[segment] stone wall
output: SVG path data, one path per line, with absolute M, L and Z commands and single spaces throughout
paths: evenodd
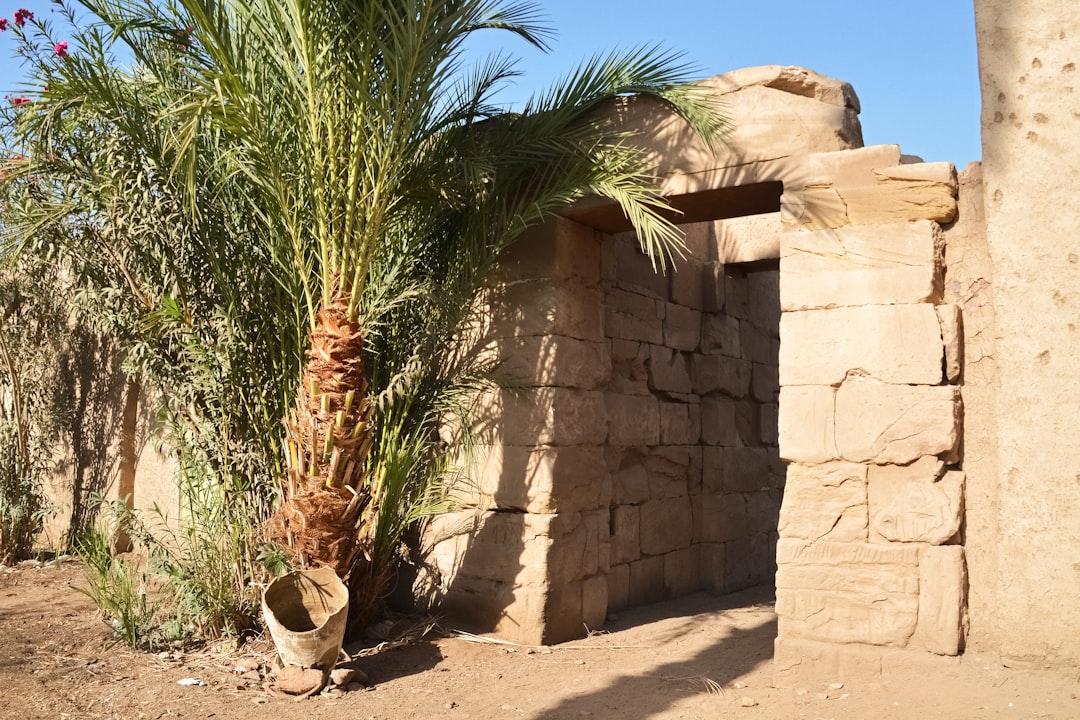
M 775 570 L 776 525 L 785 470 L 777 451 L 779 272 L 743 272 L 721 262 L 724 246 L 769 236 L 778 246 L 779 212 L 768 216 L 697 224 L 686 229 L 691 253 L 666 274 L 657 273 L 632 234 L 609 235 L 560 218 L 520 241 L 500 263 L 486 294 L 482 341 L 503 363 L 508 389 L 488 392 L 480 399 L 478 432 L 483 441 L 474 458 L 462 458 L 467 477 L 455 489 L 455 499 L 464 509 L 436 520 L 428 530 L 426 564 L 420 583 L 423 593 L 463 621 L 526 642 L 551 642 L 575 637 L 602 624 L 608 611 L 702 590 L 726 592 L 770 581 Z
M 779 213 L 751 218 L 697 224 L 685 227 L 690 254 L 666 276 L 657 273 L 632 234 L 618 234 L 604 244 L 606 334 L 611 346 L 612 373 L 605 397 L 608 425 L 607 466 L 612 479 L 609 608 L 613 610 L 698 591 L 731 592 L 773 579 L 777 518 L 784 479 L 776 439 L 779 278 L 776 271 L 746 273 L 718 260 L 723 243 L 739 245 L 739 239 L 779 233 Z
M 957 180 L 950 164 L 920 164 L 867 167 L 857 151 L 834 154 L 832 182 L 785 190 L 781 242 L 780 453 L 791 464 L 780 518 L 777 557 L 778 670 L 798 668 L 805 658 L 816 658 L 819 667 L 851 660 L 869 668 L 885 648 L 919 649 L 941 654 L 958 654 L 964 643 L 966 567 L 960 532 L 963 518 L 965 477 L 960 465 L 961 409 L 959 382 L 961 378 L 960 307 L 944 303 L 944 224 L 956 219 Z M 881 160 L 900 160 L 898 152 L 869 149 Z

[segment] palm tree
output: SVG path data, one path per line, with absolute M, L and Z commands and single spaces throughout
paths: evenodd
M 465 42 L 478 29 L 501 29 L 546 48 L 546 33 L 532 3 L 485 0 L 179 0 L 183 15 L 190 17 L 189 94 L 171 113 L 185 118 L 178 136 L 181 153 L 194 168 L 199 145 L 193 140 L 209 126 L 232 145 L 220 158 L 228 173 L 246 176 L 277 252 L 290 255 L 303 284 L 310 325 L 310 348 L 295 407 L 286 420 L 284 497 L 273 525 L 301 565 L 329 565 L 346 577 L 380 588 L 396 537 L 425 491 L 407 490 L 431 446 L 447 394 L 430 391 L 462 379 L 450 339 L 494 258 L 527 228 L 576 198 L 595 193 L 617 200 L 637 228 L 645 248 L 660 261 L 680 244 L 677 230 L 659 215 L 663 206 L 640 156 L 619 132 L 604 123 L 601 107 L 623 96 L 645 94 L 664 100 L 708 138 L 714 139 L 723 126 L 707 98 L 692 87 L 677 57 L 647 49 L 594 59 L 514 114 L 493 105 L 492 95 L 514 72 L 512 62 L 500 56 L 466 69 Z
M 228 202 L 247 205 L 245 238 L 262 246 L 281 287 L 295 288 L 311 341 L 302 375 L 285 380 L 296 388 L 296 403 L 284 420 L 282 500 L 268 527 L 302 565 L 329 565 L 349 580 L 365 609 L 382 588 L 404 527 L 439 504 L 438 481 L 448 469 L 436 432 L 449 415 L 466 415 L 468 392 L 484 373 L 455 337 L 492 262 L 526 229 L 577 198 L 596 194 L 617 200 L 637 230 L 643 246 L 660 268 L 680 246 L 679 231 L 660 214 L 666 207 L 630 138 L 605 121 L 604 109 L 626 97 L 648 95 L 667 103 L 709 141 L 718 140 L 724 124 L 707 94 L 688 84 L 690 70 L 673 54 L 649 48 L 594 58 L 512 114 L 494 103 L 495 92 L 515 73 L 513 61 L 500 55 L 469 65 L 466 42 L 477 30 L 503 30 L 543 49 L 549 40 L 535 4 L 510 0 L 178 0 L 164 8 L 138 0 L 80 0 L 170 91 L 157 129 L 193 216 L 222 201 L 211 178 L 227 186 Z

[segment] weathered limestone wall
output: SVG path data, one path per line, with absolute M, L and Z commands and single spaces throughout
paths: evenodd
M 913 649 L 955 655 L 964 645 L 966 569 L 961 538 L 965 476 L 960 469 L 961 399 L 960 307 L 943 302 L 944 236 L 939 223 L 952 222 L 956 215 L 957 180 L 951 164 L 901 164 L 897 147 L 831 153 L 832 180 L 784 190 L 781 247 L 780 401 L 779 438 L 781 456 L 791 464 L 780 519 L 777 555 L 777 668 L 783 673 L 813 659 L 819 673 L 848 662 L 868 669 L 889 648 Z
M 1076 364 L 1080 353 L 1080 206 L 1076 201 L 1080 163 L 1080 116 L 1077 99 L 1080 56 L 1080 4 L 1055 0 L 975 0 L 983 104 L 982 119 L 986 225 L 990 259 L 993 266 L 993 302 L 996 313 L 995 359 L 1000 385 L 997 397 L 996 564 L 981 576 L 982 607 L 997 610 L 982 627 L 985 639 L 1005 655 L 1074 663 L 1080 661 L 1080 572 L 1077 565 L 1080 548 L 1080 448 L 1072 439 L 1075 435 L 1080 379 Z

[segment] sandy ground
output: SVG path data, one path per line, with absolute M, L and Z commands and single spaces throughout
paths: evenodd
M 240 720 L 305 718 L 497 720 L 644 719 L 939 718 L 1080 718 L 1080 681 L 1075 670 L 1004 666 L 989 658 L 971 654 L 935 665 L 933 673 L 920 666 L 864 678 L 824 678 L 776 688 L 771 667 L 772 643 L 777 625 L 768 588 L 718 598 L 704 594 L 623 613 L 605 630 L 580 641 L 547 648 L 512 646 L 431 633 L 419 641 L 374 650 L 347 643 L 352 659 L 341 664 L 366 674 L 366 682 L 348 691 L 336 689 L 303 701 L 274 697 L 266 692 L 262 675 L 275 657 L 268 642 L 257 639 L 239 648 L 224 646 L 156 655 L 136 652 L 110 643 L 111 633 L 87 598 L 70 587 L 83 584 L 81 567 L 72 562 L 40 567 L 0 568 L 0 718 L 235 718 Z M 205 685 L 177 684 L 188 677 Z M 238 674 L 237 666 L 262 668 Z

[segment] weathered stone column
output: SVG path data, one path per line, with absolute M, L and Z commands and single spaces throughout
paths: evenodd
M 856 150 L 819 156 L 812 162 L 828 172 L 785 187 L 780 273 L 781 318 L 779 438 L 781 455 L 790 465 L 779 525 L 776 666 L 781 673 L 806 665 L 826 674 L 871 667 L 892 647 L 955 655 L 963 646 L 965 566 L 959 534 L 963 513 L 964 475 L 958 464 L 961 410 L 959 387 L 959 309 L 942 303 L 944 237 L 939 224 L 955 217 L 957 184 L 954 167 L 945 163 L 900 165 L 896 147 Z

